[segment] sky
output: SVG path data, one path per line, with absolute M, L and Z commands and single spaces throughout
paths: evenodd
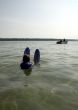
M 35 38 L 63 38 L 70 39 L 75 38 L 73 39 L 78 39 L 78 0 L 0 0 L 0 38 Z

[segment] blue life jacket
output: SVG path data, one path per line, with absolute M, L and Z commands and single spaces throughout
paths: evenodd
M 22 62 L 20 65 L 21 69 L 28 69 L 32 68 L 32 63 L 30 62 Z
M 36 49 L 34 55 L 34 63 L 36 64 L 40 62 L 40 53 L 39 49 Z
M 26 54 L 30 55 L 30 50 L 28 46 L 24 51 L 24 56 Z

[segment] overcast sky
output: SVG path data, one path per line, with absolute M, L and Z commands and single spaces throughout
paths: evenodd
M 35 38 L 33 37 L 38 38 L 77 38 L 78 40 L 78 0 L 0 0 L 0 38 L 5 37 L 18 37 Z

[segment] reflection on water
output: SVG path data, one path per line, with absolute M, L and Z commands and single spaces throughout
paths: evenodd
M 32 73 L 32 69 L 25 69 L 23 70 L 25 75 L 28 76 Z

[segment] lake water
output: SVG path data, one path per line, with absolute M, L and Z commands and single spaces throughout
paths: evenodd
M 75 42 L 69 41 L 68 44 L 57 45 L 55 41 L 0 41 L 0 110 L 78 110 L 78 42 Z M 34 52 L 36 48 L 39 48 L 41 53 L 41 58 L 40 65 L 36 66 L 34 64 L 32 71 L 25 71 L 21 70 L 19 65 L 20 65 L 22 58 L 24 50 L 27 46 L 30 47 L 31 53 L 31 60 L 33 63 L 33 58 Z

